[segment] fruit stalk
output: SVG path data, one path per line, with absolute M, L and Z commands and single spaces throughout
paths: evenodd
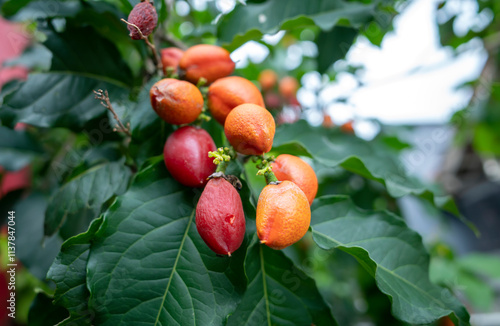
M 134 27 L 140 35 L 143 40 L 145 41 L 146 45 L 150 48 L 153 53 L 154 57 L 154 60 L 158 70 L 159 71 L 160 71 L 162 75 L 164 71 L 163 68 L 163 64 L 160 56 L 154 44 L 153 43 L 149 41 L 148 37 L 145 36 L 137 25 L 133 24 L 122 18 L 121 21 L 122 21 L 128 25 Z
M 274 159 L 275 158 L 271 157 L 267 160 L 263 154 L 260 158 L 261 158 L 261 163 L 257 164 L 257 168 L 259 168 L 257 175 L 264 175 L 264 176 L 266 180 L 266 184 L 277 184 L 280 182 L 279 181 L 272 170 L 272 166 L 271 163 Z

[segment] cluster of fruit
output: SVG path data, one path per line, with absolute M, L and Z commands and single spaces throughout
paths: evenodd
M 256 215 L 257 234 L 261 242 L 274 249 L 282 249 L 298 241 L 308 231 L 311 215 L 310 206 L 317 192 L 318 184 L 314 170 L 300 158 L 285 153 L 274 159 L 265 155 L 271 150 L 276 129 L 274 118 L 266 108 L 260 90 L 249 80 L 236 76 L 229 76 L 236 67 L 227 50 L 214 45 L 201 44 L 193 46 L 185 51 L 177 48 L 167 48 L 160 51 L 164 73 L 167 77 L 154 84 L 150 90 L 151 105 L 160 118 L 168 123 L 180 126 L 167 138 L 164 149 L 164 158 L 167 169 L 178 182 L 188 187 L 205 187 L 196 207 L 196 227 L 205 242 L 215 253 L 228 256 L 240 247 L 245 235 L 245 219 L 242 202 L 237 189 L 239 181 L 236 177 L 224 175 L 228 162 L 244 155 L 251 156 L 254 162 L 259 162 L 259 173 L 265 176 L 267 182 L 258 199 Z M 204 116 L 204 106 L 205 102 L 212 117 L 223 126 L 225 135 L 232 148 L 217 148 L 209 133 L 197 125 Z M 152 18 L 134 22 L 137 27 L 143 21 L 153 21 Z

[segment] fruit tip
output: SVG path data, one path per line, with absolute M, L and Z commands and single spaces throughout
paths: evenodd
M 228 252 L 228 256 L 231 257 L 231 252 Z
M 262 244 L 266 244 L 267 241 L 265 240 L 261 240 L 260 243 Z

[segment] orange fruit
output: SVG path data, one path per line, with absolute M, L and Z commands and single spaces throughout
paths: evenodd
M 168 123 L 178 125 L 194 122 L 202 111 L 204 102 L 202 94 L 196 86 L 188 82 L 169 78 L 165 78 L 154 84 L 150 90 L 150 98 L 152 107 L 161 118 Z
M 212 115 L 217 121 L 223 125 L 229 112 L 238 105 L 246 103 L 252 103 L 260 106 L 264 106 L 264 100 L 258 88 L 251 82 L 243 77 L 235 76 L 231 76 L 229 77 L 220 78 L 210 85 L 208 92 L 208 107 Z
M 284 181 L 277 185 L 270 184 L 265 187 L 260 194 L 257 206 L 256 218 L 257 234 L 261 242 L 273 249 L 282 249 L 288 247 L 302 238 L 306 233 L 310 225 L 311 215 L 310 206 L 307 198 L 303 191 L 295 184 L 290 181 Z
M 318 182 L 317 177 L 312 167 L 300 158 L 299 157 L 287 154 L 280 154 L 271 165 L 276 178 L 280 181 L 288 180 L 296 184 L 305 194 L 311 205 L 318 191 Z
M 261 72 L 258 77 L 258 80 L 260 84 L 263 91 L 266 91 L 271 89 L 276 85 L 278 78 L 277 74 L 272 70 L 270 69 L 266 69 Z
M 247 103 L 240 105 L 235 108 L 227 115 L 224 127 L 225 134 L 229 142 L 237 152 L 247 155 L 261 155 L 270 151 L 272 147 L 275 131 L 275 124 L 274 119 L 270 113 L 262 106 Z
M 184 51 L 178 48 L 174 47 L 170 47 L 161 50 L 161 59 L 163 67 L 164 72 L 166 75 L 168 67 L 169 68 L 173 68 L 175 70 L 177 69 L 179 62 L 184 53 Z
M 179 66 L 181 74 L 185 79 L 195 84 L 199 81 L 202 77 L 206 79 L 208 84 L 212 83 L 217 79 L 230 75 L 234 71 L 235 64 L 231 59 L 228 51 L 218 46 L 205 44 L 199 44 L 191 47 L 185 51 L 179 63 Z
M 331 116 L 325 113 L 323 117 L 323 121 L 322 126 L 326 128 L 330 128 L 334 127 L 334 124 L 332 120 Z
M 353 121 L 349 121 L 340 126 L 341 131 L 347 134 L 354 134 Z
M 289 76 L 285 76 L 287 77 L 282 78 L 279 83 L 279 91 L 281 95 L 285 98 L 289 98 L 294 97 L 299 87 L 299 84 L 296 78 Z

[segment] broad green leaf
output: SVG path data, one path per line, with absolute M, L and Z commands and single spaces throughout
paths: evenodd
M 80 129 L 89 121 L 102 115 L 106 110 L 95 97 L 92 91 L 98 89 L 108 89 L 111 98 L 115 101 L 123 100 L 128 94 L 128 90 L 134 83 L 130 70 L 120 57 L 119 53 L 115 46 L 95 32 L 92 28 L 74 28 L 69 24 L 63 33 L 57 33 L 50 29 L 46 31 L 48 39 L 44 44 L 52 53 L 51 72 L 30 74 L 28 80 L 20 85 L 17 89 L 6 94 L 0 109 L 0 118 L 4 124 L 12 126 L 17 122 L 22 122 L 41 127 L 66 127 L 74 129 Z
M 375 212 L 363 211 L 354 206 L 348 198 L 343 196 L 329 196 L 316 199 L 312 206 L 312 214 L 311 227 L 314 240 L 322 249 L 329 249 L 338 248 L 352 255 L 375 279 L 380 290 L 389 296 L 392 302 L 392 312 L 394 316 L 406 322 L 414 324 L 426 324 L 434 321 L 441 317 L 450 315 L 460 325 L 469 325 L 469 316 L 466 310 L 449 290 L 437 286 L 429 281 L 429 257 L 423 245 L 420 235 L 408 227 L 402 219 L 388 212 Z
M 391 153 L 386 145 L 376 140 L 372 141 L 365 141 L 359 138 L 322 128 L 312 127 L 304 120 L 292 125 L 284 125 L 277 130 L 275 138 L 273 151 L 281 153 L 293 146 L 296 154 L 309 156 L 323 164 L 330 167 L 340 166 L 345 169 L 369 179 L 377 181 L 385 185 L 389 194 L 396 198 L 411 194 L 419 196 L 444 209 L 458 216 L 460 215 L 452 199 L 446 196 L 440 197 L 436 196 L 419 181 L 405 172 L 405 168 L 397 156 Z
M 218 27 L 218 34 L 220 41 L 232 50 L 250 40 L 260 39 L 266 33 L 274 33 L 281 29 L 284 30 L 307 26 L 316 25 L 324 31 L 329 31 L 340 22 L 355 27 L 359 27 L 372 19 L 375 12 L 376 4 L 380 1 L 375 1 L 369 5 L 358 2 L 347 2 L 340 0 L 291 0 L 287 1 L 275 0 L 270 0 L 262 3 L 255 3 L 237 6 L 233 11 L 222 18 Z
M 87 229 L 91 221 L 99 216 L 103 207 L 103 204 L 114 196 L 122 193 L 126 190 L 131 174 L 131 170 L 120 162 L 112 162 L 99 165 L 92 168 L 79 175 L 61 187 L 52 197 L 49 202 L 45 215 L 45 219 L 44 230 L 46 235 L 51 235 L 58 231 L 61 236 L 66 239 Z
M 322 73 L 326 72 L 331 65 L 336 61 L 344 58 L 353 43 L 355 38 L 358 34 L 357 30 L 353 28 L 340 26 L 335 26 L 332 30 L 327 32 L 321 31 L 316 42 L 318 49 L 318 55 L 317 59 L 318 65 L 318 71 Z
M 93 322 L 97 325 L 117 325 L 126 320 L 129 324 L 154 325 L 221 325 L 228 314 L 232 312 L 238 303 L 244 282 L 238 278 L 243 272 L 235 272 L 231 263 L 245 252 L 243 247 L 237 250 L 232 257 L 218 257 L 208 248 L 199 235 L 194 224 L 195 206 L 201 190 L 183 187 L 170 177 L 160 156 L 149 161 L 149 165 L 137 174 L 131 187 L 126 193 L 118 198 L 105 214 L 103 225 L 94 238 L 88 262 L 87 284 L 91 294 L 90 303 L 96 318 Z
M 3 169 L 11 171 L 17 171 L 29 164 L 35 157 L 43 155 L 43 150 L 38 142 L 25 131 L 17 131 L 0 125 L 0 165 Z
M 90 325 L 94 316 L 88 307 L 89 292 L 86 286 L 86 269 L 90 246 L 90 242 L 102 223 L 102 218 L 94 220 L 87 231 L 69 239 L 63 244 L 60 252 L 56 258 L 47 274 L 47 279 L 54 281 L 56 285 L 56 289 L 53 303 L 63 307 L 69 311 L 70 315 L 61 325 L 70 324 L 74 323 L 78 325 Z
M 280 251 L 274 250 L 260 244 L 255 236 L 252 243 L 248 248 L 245 263 L 245 270 L 248 280 L 248 287 L 241 302 L 234 313 L 229 317 L 227 326 L 252 325 L 279 325 L 283 326 L 300 325 L 336 325 L 329 308 L 323 300 L 316 287 L 315 281 L 294 266 L 291 260 Z

